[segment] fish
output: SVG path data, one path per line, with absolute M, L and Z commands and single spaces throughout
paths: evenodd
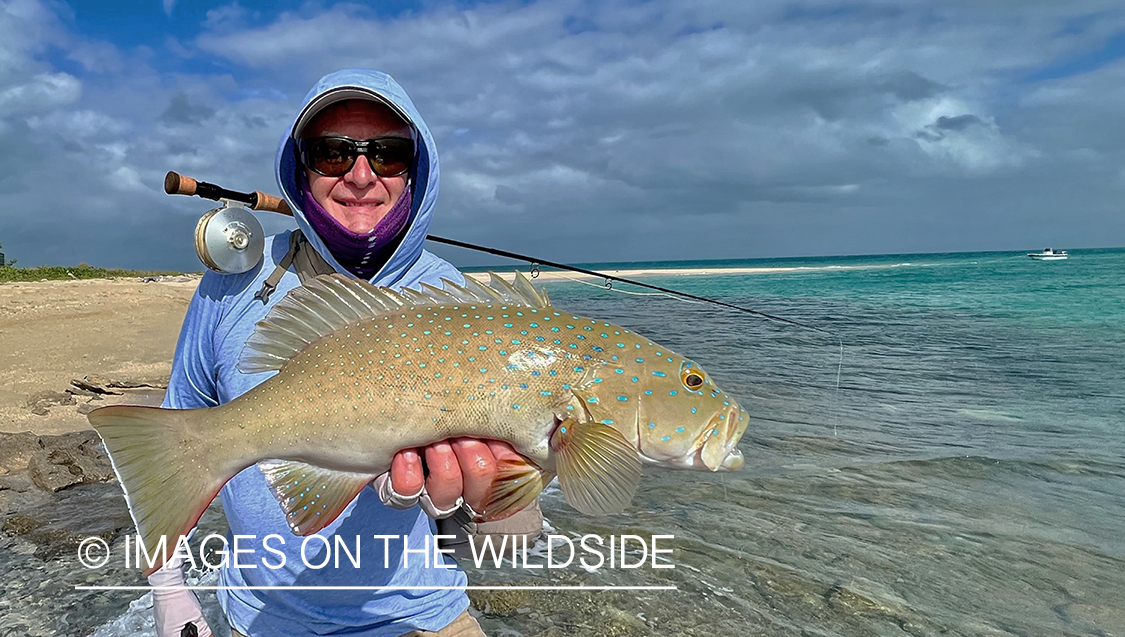
M 559 310 L 518 271 L 511 283 L 491 272 L 487 284 L 466 275 L 464 285 L 442 278 L 442 285 L 396 291 L 337 274 L 316 277 L 289 292 L 256 326 L 240 354 L 236 369 L 243 373 L 277 372 L 239 398 L 215 407 L 180 410 L 138 406 L 109 406 L 90 411 L 87 419 L 102 438 L 144 547 L 175 546 L 193 527 L 227 480 L 256 463 L 296 535 L 309 536 L 331 523 L 373 478 L 389 470 L 395 452 L 461 436 L 508 442 L 520 458 L 500 461 L 479 518 L 500 520 L 532 503 L 555 476 L 568 503 L 583 514 L 604 515 L 624 511 L 638 487 L 644 465 L 711 471 L 740 470 L 745 460 L 737 445 L 749 423 L 749 414 L 695 362 L 621 326 Z M 146 577 L 162 565 L 163 557 L 144 569 Z

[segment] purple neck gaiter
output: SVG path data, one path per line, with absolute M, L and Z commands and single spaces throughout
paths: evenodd
M 340 265 L 359 278 L 370 280 L 392 255 L 397 245 L 399 236 L 407 224 L 412 206 L 412 195 L 410 185 L 405 189 L 395 204 L 370 232 L 361 234 L 350 231 L 333 218 L 313 197 L 308 187 L 307 177 L 302 170 L 298 170 L 298 187 L 303 197 L 303 211 L 312 228 L 321 238 L 332 255 Z

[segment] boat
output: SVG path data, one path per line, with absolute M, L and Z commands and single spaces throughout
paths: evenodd
M 1038 253 L 1028 253 L 1027 256 L 1033 259 L 1040 260 L 1064 260 L 1068 258 L 1068 253 L 1064 250 L 1054 250 L 1049 247 Z

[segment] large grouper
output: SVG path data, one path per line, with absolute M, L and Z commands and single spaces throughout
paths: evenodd
M 509 442 L 524 459 L 501 461 L 480 517 L 497 520 L 528 506 L 555 475 L 568 502 L 584 514 L 619 513 L 631 500 L 640 481 L 642 464 L 712 471 L 737 470 L 744 460 L 736 446 L 750 418 L 696 363 L 620 326 L 559 311 L 517 271 L 513 284 L 493 274 L 487 285 L 467 276 L 464 286 L 443 279 L 443 289 L 423 284 L 421 290 L 394 291 L 340 275 L 320 276 L 293 290 L 257 326 L 237 362 L 241 373 L 278 372 L 231 403 L 209 408 L 177 410 L 135 406 L 108 406 L 87 415 L 105 443 L 143 545 L 174 547 L 193 527 L 224 483 L 257 462 L 296 535 L 310 535 L 330 524 L 365 486 L 389 468 L 395 452 L 461 436 Z M 144 572 L 151 575 L 164 562 L 163 555 Z

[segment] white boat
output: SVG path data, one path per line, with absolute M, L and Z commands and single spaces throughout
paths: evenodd
M 1049 247 L 1038 253 L 1028 253 L 1027 256 L 1033 259 L 1040 260 L 1064 260 L 1068 258 L 1068 253 L 1064 250 L 1054 250 Z

